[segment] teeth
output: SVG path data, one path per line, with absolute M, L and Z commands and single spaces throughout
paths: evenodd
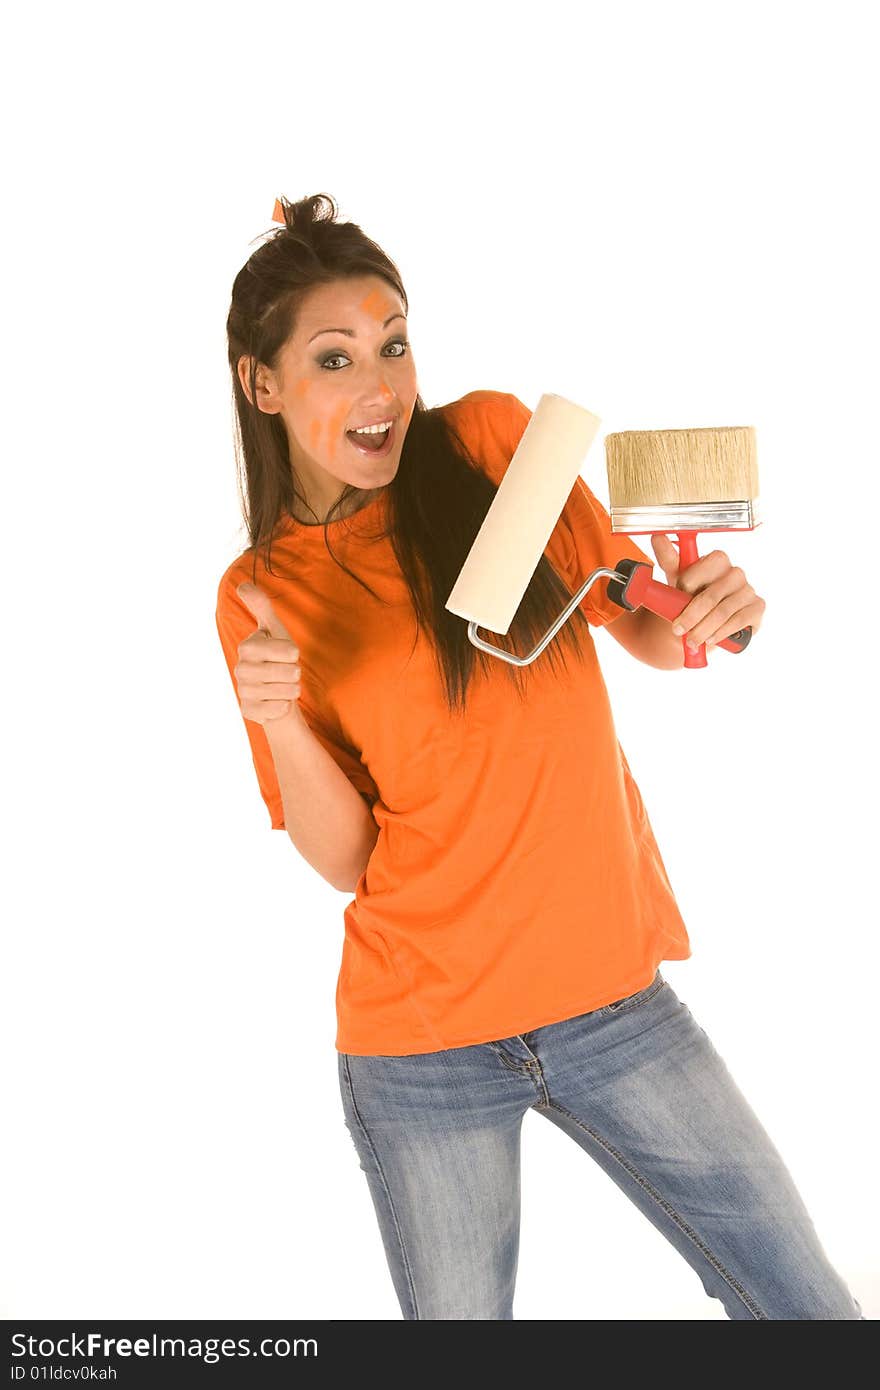
M 376 425 L 357 428 L 350 432 L 365 433 L 369 433 L 386 432 L 390 429 L 392 421 L 381 425 Z

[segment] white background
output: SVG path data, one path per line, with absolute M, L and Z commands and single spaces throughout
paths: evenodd
M 743 656 L 715 653 L 706 672 L 657 672 L 595 633 L 618 727 L 692 939 L 693 957 L 662 970 L 703 1024 L 788 1163 L 828 1252 L 871 1318 L 880 1312 L 876 1216 L 877 794 L 875 562 L 870 540 L 878 515 L 877 381 L 876 52 L 868 3 L 496 4 L 293 6 L 265 1 L 258 6 L 49 7 L 12 21 L 3 92 L 8 198 L 4 223 L 4 869 L 2 1314 L 7 1317 L 400 1319 L 366 1183 L 343 1120 L 336 1073 L 334 997 L 345 903 L 269 825 L 213 622 L 218 576 L 246 544 L 236 493 L 225 328 L 232 278 L 271 225 L 274 199 L 327 191 L 399 265 L 410 300 L 409 330 L 423 397 L 433 406 L 480 387 L 514 392 L 532 409 L 544 390 L 580 401 L 604 422 L 582 473 L 607 506 L 603 434 L 619 429 L 748 424 L 756 426 L 764 524 L 721 545 L 768 603 L 762 627 Z M 724 1319 L 693 1271 L 580 1148 L 533 1112 L 525 1119 L 517 1319 Z

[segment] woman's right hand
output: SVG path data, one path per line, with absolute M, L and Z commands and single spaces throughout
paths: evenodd
M 299 714 L 300 677 L 299 652 L 273 608 L 270 598 L 259 586 L 244 581 L 235 591 L 259 623 L 257 629 L 237 646 L 238 662 L 233 671 L 242 713 L 246 719 L 264 725 L 292 713 Z

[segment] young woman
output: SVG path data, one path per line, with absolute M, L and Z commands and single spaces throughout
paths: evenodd
M 551 1120 L 592 1156 L 686 1259 L 732 1319 L 860 1319 L 861 1308 L 829 1261 L 784 1163 L 703 1030 L 657 968 L 692 951 L 642 800 L 617 736 L 589 626 L 606 626 L 636 657 L 669 670 L 682 665 L 681 637 L 646 609 L 626 614 L 596 584 L 536 663 L 521 669 L 477 651 L 445 602 L 530 416 L 514 395 L 480 388 L 443 407 L 425 408 L 406 331 L 407 299 L 396 266 L 356 224 L 338 222 L 332 198 L 320 195 L 275 207 L 283 226 L 260 246 L 235 278 L 227 327 L 250 547 L 223 573 L 215 618 L 271 822 L 333 886 L 350 893 L 336 1000 L 338 1065 L 344 1116 L 369 1185 L 394 1285 L 405 1319 L 511 1319 L 518 1251 L 521 1123 L 529 1109 Z M 543 635 L 590 571 L 627 557 L 653 564 L 629 538 L 611 533 L 607 512 L 578 479 L 502 646 L 525 652 Z M 695 643 L 759 625 L 765 604 L 720 551 L 689 567 L 680 584 L 695 596 L 680 618 Z M 676 550 L 664 536 L 653 537 L 656 558 L 674 583 Z

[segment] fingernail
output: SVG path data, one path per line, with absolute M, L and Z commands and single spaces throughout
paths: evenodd
M 700 644 L 687 640 L 687 646 L 692 652 L 696 652 Z
M 675 625 L 673 628 L 673 632 L 677 635 L 682 635 L 685 630 L 684 626 L 680 625 Z

